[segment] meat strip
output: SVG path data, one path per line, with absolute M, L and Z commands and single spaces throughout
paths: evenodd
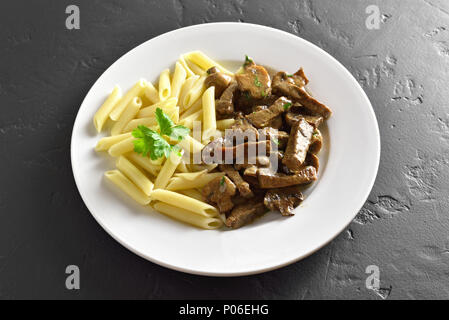
M 269 108 L 265 109 L 246 115 L 246 119 L 256 127 L 259 128 L 263 128 L 267 127 L 278 117 L 287 110 L 290 105 L 291 107 L 291 101 L 284 97 L 281 97 L 274 102 Z M 281 120 L 281 126 L 282 124 L 282 118 Z
M 258 169 L 258 179 L 260 188 L 265 189 L 278 188 L 287 187 L 295 185 L 306 184 L 317 180 L 317 173 L 315 168 L 311 166 L 305 166 L 304 168 L 297 172 L 293 175 L 288 175 L 280 173 L 273 173 L 270 169 L 262 168 Z
M 299 186 L 295 186 L 291 187 L 283 188 L 270 189 L 266 194 L 264 198 L 264 204 L 268 209 L 272 210 L 276 210 L 280 211 L 283 216 L 290 216 L 294 215 L 293 211 L 304 199 Z
M 248 183 L 244 180 L 243 180 L 238 171 L 235 170 L 232 165 L 225 164 L 223 165 L 219 165 L 219 167 L 220 171 L 225 172 L 228 177 L 233 181 L 239 191 L 240 195 L 244 197 L 245 198 L 252 198 L 254 195 Z
M 216 100 L 216 111 L 219 115 L 226 116 L 232 115 L 234 112 L 234 96 L 238 88 L 237 82 L 233 81 L 232 81 L 223 92 L 218 100 Z
M 288 96 L 297 101 L 302 105 L 309 110 L 322 116 L 326 119 L 331 116 L 332 112 L 328 107 L 318 101 L 307 93 L 303 87 L 300 87 L 295 84 L 295 81 L 284 72 L 278 72 L 273 79 L 273 83 L 272 88 L 275 93 Z
M 300 170 L 304 162 L 311 143 L 312 135 L 314 131 L 314 127 L 309 124 L 302 118 L 300 121 L 294 124 L 291 130 L 290 136 L 284 156 L 282 163 L 286 165 L 291 171 L 295 172 Z
M 234 183 L 230 179 L 225 176 L 221 177 L 218 177 L 211 181 L 204 187 L 202 192 L 208 203 L 212 205 L 216 205 L 221 213 L 229 212 L 234 206 L 231 198 L 236 194 L 236 187 Z
M 258 217 L 263 215 L 267 211 L 261 199 L 259 199 L 236 205 L 229 216 L 227 218 L 225 223 L 227 227 L 234 229 L 239 228 L 251 222 Z

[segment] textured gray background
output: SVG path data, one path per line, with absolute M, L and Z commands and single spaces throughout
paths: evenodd
M 0 298 L 173 298 L 378 299 L 449 298 L 448 176 L 449 134 L 448 70 L 449 54 L 449 2 L 444 0 L 366 1 L 347 0 L 293 1 L 220 1 L 216 0 L 126 1 L 10 1 L 0 1 Z M 184 26 L 215 21 L 238 21 L 262 24 L 290 32 L 308 40 L 324 49 L 345 65 L 358 80 L 370 98 L 379 121 L 382 143 L 382 154 L 378 177 L 367 203 L 349 228 L 330 244 L 309 258 L 279 270 L 260 275 L 227 279 L 188 275 L 159 267 L 132 254 L 108 236 L 94 220 L 81 200 L 72 177 L 69 153 L 71 129 L 79 107 L 88 90 L 103 71 L 128 50 L 155 36 Z M 369 31 L 365 26 L 365 8 L 371 4 L 378 4 L 383 15 L 380 30 Z M 74 263 L 81 268 L 81 291 L 65 290 L 65 267 Z M 70 4 L 78 4 L 81 11 L 81 29 L 69 31 L 65 27 L 65 7 Z M 365 267 L 376 264 L 380 269 L 381 289 L 376 291 L 365 289 Z

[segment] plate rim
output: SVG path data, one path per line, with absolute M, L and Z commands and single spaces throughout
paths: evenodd
M 70 156 L 72 172 L 78 192 L 86 207 L 97 223 L 116 241 L 128 250 L 142 258 L 156 264 L 169 269 L 195 275 L 219 277 L 237 277 L 264 273 L 284 267 L 306 258 L 320 250 L 331 242 L 347 228 L 361 209 L 368 198 L 373 188 L 379 170 L 381 151 L 381 143 L 379 126 L 374 109 L 365 91 L 346 67 L 330 54 L 315 44 L 296 35 L 283 30 L 263 25 L 243 22 L 212 22 L 192 25 L 172 30 L 149 39 L 130 49 L 108 66 L 91 86 L 80 105 L 73 124 L 70 142 Z M 238 272 L 213 272 L 197 270 L 170 264 L 147 255 L 135 249 L 129 245 L 105 225 L 90 208 L 90 205 L 81 192 L 79 186 L 79 179 L 74 169 L 74 142 L 75 130 L 79 125 L 81 108 L 94 87 L 107 71 L 122 60 L 126 55 L 130 54 L 142 46 L 157 39 L 185 30 L 205 28 L 216 25 L 226 26 L 227 25 L 248 27 L 262 30 L 268 30 L 282 34 L 291 38 L 292 41 L 300 41 L 305 45 L 313 47 L 329 58 L 350 78 L 362 95 L 365 101 L 370 106 L 369 111 L 374 122 L 376 130 L 373 134 L 375 137 L 376 148 L 375 153 L 376 157 L 375 161 L 376 165 L 373 171 L 371 179 L 367 184 L 367 187 L 360 205 L 350 221 L 342 228 L 330 236 L 329 240 L 311 251 L 289 260 L 266 267 L 256 268 L 249 270 Z

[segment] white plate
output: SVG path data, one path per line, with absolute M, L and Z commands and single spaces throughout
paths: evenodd
M 380 154 L 380 144 L 379 131 L 375 115 L 367 97 L 357 82 L 345 68 L 331 56 L 311 43 L 285 32 L 262 26 L 240 23 L 216 23 L 192 26 L 167 33 L 150 40 L 131 50 L 106 70 L 93 86 L 82 103 L 73 128 L 71 155 L 74 177 L 80 193 L 86 205 L 99 224 L 115 239 L 131 251 L 157 264 L 180 271 L 203 275 L 226 276 L 246 275 L 267 271 L 287 265 L 309 255 L 326 244 L 339 234 L 351 222 L 366 200 L 376 177 Z M 217 61 L 242 61 L 246 53 L 258 63 L 289 72 L 294 72 L 302 65 L 311 81 L 309 87 L 317 98 L 331 107 L 335 114 L 327 122 L 328 132 L 325 149 L 321 154 L 322 166 L 319 173 L 319 179 L 307 192 L 306 199 L 296 211 L 295 217 L 286 218 L 274 213 L 268 214 L 254 223 L 237 230 L 204 231 L 178 222 L 138 205 L 103 180 L 103 173 L 113 167 L 113 161 L 109 160 L 107 155 L 98 154 L 93 150 L 100 136 L 96 134 L 92 122 L 93 115 L 116 83 L 126 90 L 142 77 L 155 82 L 161 70 L 172 66 L 181 54 L 193 50 L 201 50 Z

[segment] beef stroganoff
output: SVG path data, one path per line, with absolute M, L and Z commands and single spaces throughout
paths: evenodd
M 251 222 L 269 211 L 278 211 L 284 216 L 293 216 L 295 208 L 305 199 L 302 193 L 303 186 L 316 181 L 319 165 L 318 154 L 323 144 L 323 138 L 318 127 L 333 114 L 328 107 L 315 99 L 306 88 L 309 81 L 302 68 L 292 74 L 281 71 L 275 72 L 255 62 L 247 55 L 241 68 L 234 73 L 228 70 L 199 51 L 183 54 L 176 63 L 173 74 L 167 69 L 162 71 L 156 86 L 141 78 L 125 95 L 117 85 L 94 116 L 94 125 L 98 132 L 109 129 L 110 136 L 100 139 L 95 149 L 107 152 L 116 159 L 116 169 L 105 172 L 105 177 L 141 205 L 148 206 L 174 219 L 205 229 L 216 229 L 224 226 L 235 229 Z

